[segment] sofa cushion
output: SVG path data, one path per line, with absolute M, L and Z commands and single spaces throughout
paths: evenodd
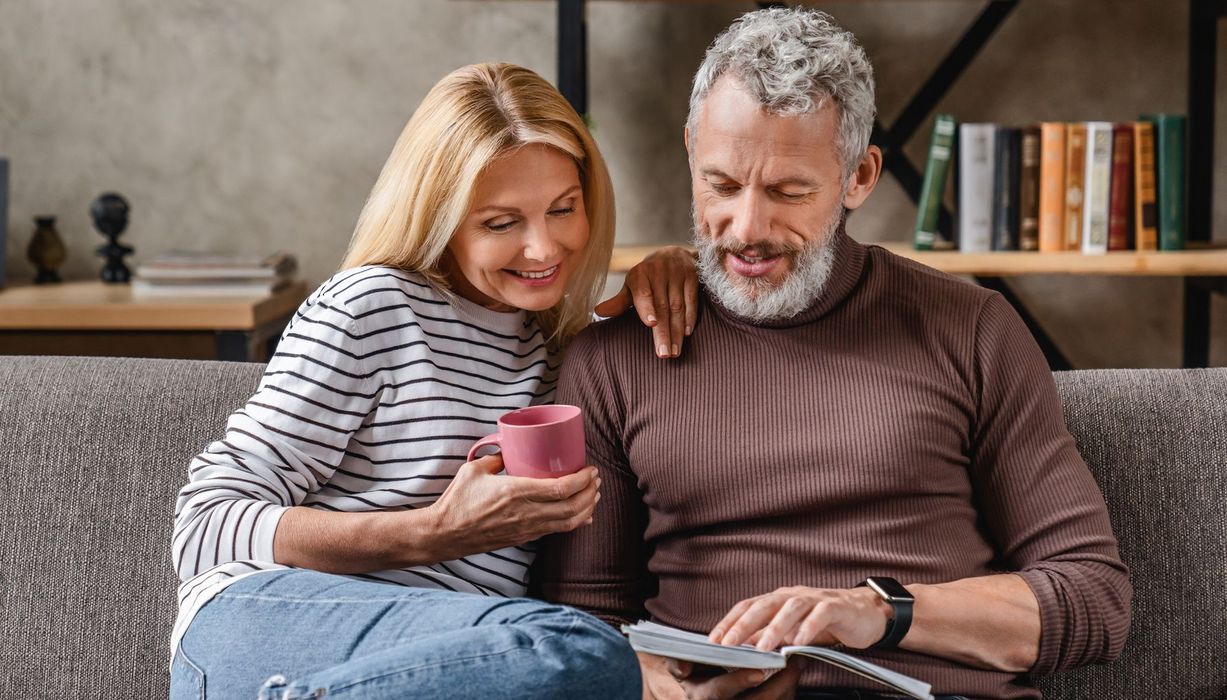
M 0 357 L 0 518 L 5 534 L 0 540 L 0 665 L 6 678 L 0 696 L 13 698 L 166 697 L 168 692 L 169 634 L 175 612 L 176 579 L 168 554 L 175 496 L 185 479 L 189 459 L 222 433 L 226 417 L 253 393 L 264 366 L 252 364 L 132 359 L 42 357 Z

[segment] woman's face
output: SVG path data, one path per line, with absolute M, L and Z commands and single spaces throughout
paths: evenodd
M 476 184 L 473 205 L 449 243 L 444 269 L 458 294 L 488 308 L 500 311 L 526 310 L 539 311 L 551 308 L 561 300 L 590 234 L 577 165 L 570 156 L 549 146 L 530 143 L 490 163 Z

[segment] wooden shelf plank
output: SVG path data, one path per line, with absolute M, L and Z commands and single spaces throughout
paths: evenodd
M 251 330 L 292 313 L 307 295 L 305 284 L 298 280 L 273 295 L 262 297 L 207 298 L 198 297 L 133 298 L 130 285 L 111 285 L 96 281 L 73 281 L 54 285 L 16 286 L 0 291 L 0 330 L 180 330 Z
M 1011 252 L 965 253 L 954 251 L 916 251 L 907 243 L 884 243 L 878 244 L 894 253 L 950 274 L 996 277 L 1032 275 L 1164 276 L 1181 277 L 1192 276 L 1227 277 L 1227 249 L 1217 248 L 1154 252 L 1118 251 L 1100 255 L 1085 255 L 1075 252 L 1061 253 Z M 660 246 L 621 246 L 615 248 L 610 268 L 611 272 L 625 272 Z

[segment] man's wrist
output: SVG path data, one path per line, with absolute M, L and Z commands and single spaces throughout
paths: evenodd
M 877 597 L 890 611 L 886 613 L 886 620 L 883 633 L 879 640 L 872 644 L 871 648 L 897 648 L 909 632 L 912 623 L 915 598 L 913 594 L 895 579 L 884 576 L 869 576 L 859 586 L 865 587 Z

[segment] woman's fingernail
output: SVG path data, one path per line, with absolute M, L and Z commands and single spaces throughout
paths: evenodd
M 664 344 L 660 344 L 657 349 L 658 357 L 665 357 L 668 352 L 668 347 Z
M 674 343 L 671 347 L 671 353 L 673 356 L 677 356 L 679 354 L 680 350 L 678 345 Z
M 686 326 L 684 331 L 687 336 L 691 335 L 692 331 L 692 327 L 690 326 Z
M 651 315 L 650 314 L 647 318 L 647 323 L 652 325 L 656 324 L 656 320 L 655 316 Z

